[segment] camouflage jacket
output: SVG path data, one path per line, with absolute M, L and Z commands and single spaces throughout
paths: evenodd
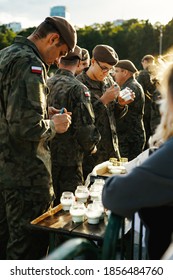
M 127 113 L 128 107 L 126 106 L 122 109 L 116 101 L 112 102 L 111 101 L 108 105 L 104 105 L 100 100 L 100 98 L 106 90 L 106 88 L 110 87 L 114 82 L 113 80 L 109 75 L 103 82 L 91 80 L 87 75 L 85 71 L 76 77 L 87 86 L 91 92 L 91 99 L 95 114 L 96 120 L 96 125 L 101 135 L 101 140 L 97 146 L 98 150 L 97 150 L 96 154 L 92 155 L 95 163 L 93 164 L 95 165 L 107 160 L 111 157 L 115 157 L 119 158 L 120 156 L 118 146 L 118 141 L 116 129 L 116 119 L 123 117 Z
M 142 152 L 144 147 L 145 141 L 145 132 L 143 120 L 145 101 L 145 97 L 144 92 L 142 87 L 137 81 L 135 78 L 131 77 L 125 82 L 121 88 L 122 89 L 126 88 L 124 87 L 129 87 L 135 94 L 135 98 L 133 102 L 128 105 L 128 111 L 126 115 L 125 115 L 123 119 L 117 121 L 117 129 L 119 141 L 120 146 L 127 142 L 132 143 L 135 145 L 136 149 L 136 157 L 139 153 L 139 151 Z
M 152 79 L 152 75 L 150 71 L 146 69 L 144 70 L 139 71 L 139 73 L 136 78 L 138 82 L 142 85 L 145 95 L 147 95 L 147 96 L 149 99 L 152 98 L 152 95 L 156 88 L 156 86 L 154 82 L 154 79 Z
M 147 140 L 148 140 L 150 136 L 154 133 L 155 129 L 159 123 L 160 121 L 160 115 L 159 106 L 157 102 L 161 99 L 161 94 L 159 90 L 159 83 L 160 85 L 158 78 L 157 79 L 156 69 L 146 69 L 140 71 L 137 77 L 136 77 L 138 81 L 142 86 L 144 90 L 145 96 L 144 120 L 144 125 L 146 130 Z
M 50 153 L 47 141 L 55 135 L 55 129 L 52 121 L 48 120 L 47 107 L 47 98 L 48 90 L 46 85 L 47 71 L 46 67 L 36 47 L 32 42 L 25 38 L 17 36 L 14 43 L 10 46 L 0 51 L 0 185 L 5 188 L 31 188 L 34 193 L 42 194 L 42 196 L 48 197 L 50 193 Z
M 84 152 L 89 153 L 93 150 L 94 146 L 99 142 L 100 136 L 98 131 L 95 126 L 95 117 L 94 113 L 90 99 L 90 93 L 87 87 L 79 81 L 76 78 L 71 71 L 63 69 L 59 69 L 54 76 L 48 80 L 48 85 L 50 88 L 49 105 L 60 109 L 64 107 L 70 112 L 72 112 L 72 123 L 69 128 L 68 131 L 63 134 L 57 134 L 51 141 L 51 152 L 52 156 L 60 165 L 71 166 L 82 163 L 83 157 Z

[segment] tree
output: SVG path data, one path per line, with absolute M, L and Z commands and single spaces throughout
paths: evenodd
M 173 36 L 171 36 L 173 28 L 173 19 L 170 21 L 169 21 L 167 25 L 161 28 L 164 30 L 162 30 L 163 34 L 163 46 L 162 44 L 163 49 L 163 53 L 172 52 L 173 52 Z
M 33 33 L 33 31 L 37 28 L 35 27 L 29 27 L 31 28 L 24 29 L 19 32 L 18 31 L 18 35 L 22 36 L 27 37 L 31 34 Z
M 148 53 L 154 55 L 155 57 L 159 55 L 160 33 L 160 22 L 153 25 L 147 20 L 130 19 L 123 22 L 123 25 L 117 26 L 112 22 L 106 22 L 103 24 L 95 23 L 90 26 L 85 26 L 82 28 L 76 27 L 77 32 L 78 40 L 77 44 L 81 47 L 88 49 L 91 56 L 92 54 L 92 50 L 96 45 L 101 44 L 105 44 L 109 45 L 113 47 L 117 53 L 120 59 L 129 59 L 133 61 L 138 68 L 141 67 L 140 63 L 141 57 Z M 168 52 L 173 45 L 173 39 L 172 35 L 173 25 L 173 18 L 168 24 L 164 26 L 162 24 L 162 39 L 163 43 L 162 48 L 163 53 Z M 0 49 L 1 49 L 11 44 L 17 34 L 10 30 L 3 24 L 0 28 Z M 18 35 L 28 37 L 35 29 L 35 27 L 30 27 L 18 33 Z
M 5 25 L 1 25 L 0 28 L 0 49 L 2 49 L 12 44 L 14 40 L 15 36 L 16 38 L 16 33 L 15 33 L 10 29 L 8 29 Z

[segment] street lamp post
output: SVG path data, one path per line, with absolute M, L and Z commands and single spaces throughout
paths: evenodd
M 159 43 L 159 54 L 161 57 L 162 53 L 162 48 L 163 38 L 163 34 L 162 25 L 160 25 L 160 29 L 158 30 L 160 30 Z

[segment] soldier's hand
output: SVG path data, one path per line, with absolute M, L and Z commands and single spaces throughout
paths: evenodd
M 100 99 L 104 105 L 109 104 L 110 102 L 115 100 L 119 94 L 120 90 L 119 86 L 116 86 L 116 88 L 113 84 L 111 87 L 107 89 L 103 95 L 102 95 Z
M 130 93 L 130 98 L 127 100 L 123 99 L 123 98 L 119 93 L 118 98 L 118 102 L 120 106 L 124 106 L 129 104 L 133 102 L 135 98 L 135 94 L 132 90 Z
M 52 106 L 48 107 L 48 112 L 50 120 L 54 114 L 58 114 L 60 110 L 59 110 Z
M 54 114 L 52 118 L 52 119 L 54 123 L 56 132 L 59 133 L 63 133 L 67 131 L 71 123 L 71 114 L 72 114 L 71 112 L 67 112 L 66 108 L 65 110 L 64 108 L 65 112 L 62 114 Z

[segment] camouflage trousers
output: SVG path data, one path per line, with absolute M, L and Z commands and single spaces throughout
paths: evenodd
M 75 192 L 77 186 L 80 185 L 84 184 L 83 173 L 82 168 L 82 164 L 81 164 L 74 166 L 60 166 L 60 164 L 54 161 L 52 165 L 52 171 L 53 185 L 56 198 L 54 202 L 54 205 L 58 205 L 60 203 L 60 199 L 62 192 L 66 191 L 70 191 L 74 193 L 74 190 Z
M 5 190 L 0 192 L 0 259 L 23 260 L 40 259 L 45 257 L 47 252 L 49 240 L 48 234 L 40 231 L 31 230 L 29 226 L 30 221 L 31 221 L 43 213 L 48 210 L 50 203 L 44 198 L 42 202 L 39 194 L 38 199 L 33 195 L 31 191 L 11 190 Z

